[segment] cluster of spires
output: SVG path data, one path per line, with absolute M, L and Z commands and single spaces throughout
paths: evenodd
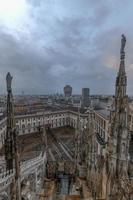
M 12 87 L 11 89 L 12 77 L 9 72 L 6 77 L 7 87 L 7 127 L 5 141 L 5 150 L 6 166 L 7 170 L 13 170 L 14 167 L 14 165 L 17 170 L 16 169 L 16 173 L 17 171 L 16 176 L 18 180 L 19 172 L 19 161 L 17 147 L 15 125 L 14 117 L 13 104 Z M 121 108 L 120 109 L 120 105 L 119 100 L 121 99 L 123 101 L 126 95 L 126 91 L 127 81 L 125 70 L 125 65 L 124 61 L 125 57 L 125 52 L 124 50 L 126 42 L 126 38 L 123 34 L 122 37 L 121 41 L 120 60 L 120 65 L 118 74 L 116 80 L 115 102 L 115 110 L 119 112 Z M 78 122 L 77 131 L 79 131 L 80 116 L 79 118 L 78 116 Z M 77 157 L 79 156 L 78 154 Z

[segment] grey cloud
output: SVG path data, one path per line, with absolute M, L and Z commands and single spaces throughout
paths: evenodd
M 83 0 L 75 1 L 57 1 L 62 4 L 51 5 L 48 9 L 48 3 L 53 1 L 35 1 L 31 0 L 27 1 L 30 5 L 29 19 L 27 19 L 27 24 L 31 25 L 26 27 L 24 33 L 20 33 L 18 39 L 6 29 L 1 29 L 0 34 L 0 57 L 1 75 L 0 84 L 3 85 L 6 73 L 9 71 L 14 75 L 14 92 L 20 93 L 23 89 L 27 93 L 46 93 L 63 92 L 63 86 L 66 84 L 70 84 L 73 86 L 75 94 L 81 92 L 81 87 L 90 87 L 92 93 L 113 93 L 114 91 L 115 78 L 118 66 L 106 66 L 106 62 L 107 58 L 115 57 L 119 66 L 119 59 L 120 37 L 121 33 L 125 30 L 127 31 L 127 27 L 123 27 L 120 25 L 113 25 L 107 26 L 108 20 L 111 16 L 112 12 L 112 6 L 104 1 L 93 1 L 91 0 L 87 1 Z M 132 55 L 128 52 L 133 48 L 131 42 L 128 46 L 129 50 L 126 54 L 130 54 L 127 58 L 130 64 L 133 64 Z M 73 11 L 68 11 L 70 7 L 74 9 Z M 3 87 L 0 92 L 4 92 L 5 88 Z M 62 10 L 61 11 L 57 9 L 59 5 Z M 130 41 L 132 41 L 131 35 L 129 35 Z

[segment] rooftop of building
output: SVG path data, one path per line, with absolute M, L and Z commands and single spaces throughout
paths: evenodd
M 110 111 L 105 109 L 98 109 L 100 110 L 95 110 L 95 112 L 102 116 L 104 118 L 108 120 L 110 115 Z

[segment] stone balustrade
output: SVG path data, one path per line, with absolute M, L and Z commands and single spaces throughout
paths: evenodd
M 46 152 L 42 157 L 42 154 L 41 154 L 37 157 L 28 161 L 24 161 L 21 166 L 20 168 L 21 180 L 24 179 L 25 176 L 31 173 L 35 172 L 36 169 L 41 165 L 45 164 L 46 156 Z
M 32 173 L 35 173 L 37 168 L 42 165 L 45 165 L 46 163 L 46 151 L 43 156 L 41 153 L 39 156 L 28 161 L 21 162 L 20 167 L 20 173 L 21 181 L 27 176 Z M 11 170 L 13 171 L 7 171 L 0 173 L 0 192 L 2 192 L 2 191 L 6 190 L 11 183 L 15 174 L 15 170 Z
M 11 183 L 15 174 L 15 171 L 14 170 L 11 172 L 8 171 L 0 174 L 0 192 L 1 192 L 7 188 L 8 188 L 8 187 Z

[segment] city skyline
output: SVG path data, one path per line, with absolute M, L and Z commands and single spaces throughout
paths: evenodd
M 9 71 L 6 76 L 6 98 L 1 99 L 0 132 L 0 199 L 4 199 L 19 200 L 24 199 L 39 200 L 47 198 L 52 200 L 75 199 L 79 200 L 84 199 L 125 200 L 129 199 L 133 200 L 133 121 L 133 99 L 130 99 L 127 94 L 127 78 L 125 66 L 125 57 L 126 37 L 123 33 L 121 36 L 120 55 L 119 59 L 120 61 L 119 68 L 115 82 L 115 93 L 114 98 L 107 98 L 107 96 L 98 96 L 90 98 L 90 92 L 89 88 L 82 88 L 82 98 L 71 98 L 73 89 L 69 84 L 64 87 L 64 92 L 65 98 L 42 98 L 38 95 L 36 99 L 34 96 L 15 98 L 12 88 L 13 76 Z
M 58 3 L 54 0 L 39 1 L 29 0 L 30 1 L 22 0 L 14 0 L 11 6 L 7 0 L 5 1 L 0 1 L 1 6 L 0 11 L 0 24 L 1 28 L 0 33 L 0 63 L 1 67 L 0 82 L 1 86 L 0 93 L 5 93 L 5 77 L 7 72 L 10 71 L 14 79 L 13 89 L 15 94 L 19 94 L 23 91 L 27 94 L 49 94 L 58 92 L 63 93 L 63 88 L 66 84 L 70 84 L 73 88 L 73 93 L 80 94 L 83 87 L 89 87 L 91 94 L 114 94 L 114 90 L 115 86 L 114 82 L 118 71 L 119 63 L 119 54 L 120 36 L 123 32 L 127 37 L 126 56 L 126 70 L 128 78 L 128 94 L 132 96 L 133 92 L 132 80 L 133 74 L 133 60 L 132 55 L 133 47 L 132 36 L 133 30 L 130 25 L 132 22 L 132 12 L 133 4 L 130 0 L 126 5 L 124 1 L 118 1 L 113 5 L 112 1 L 87 1 L 83 0 L 75 1 L 58 1 Z

